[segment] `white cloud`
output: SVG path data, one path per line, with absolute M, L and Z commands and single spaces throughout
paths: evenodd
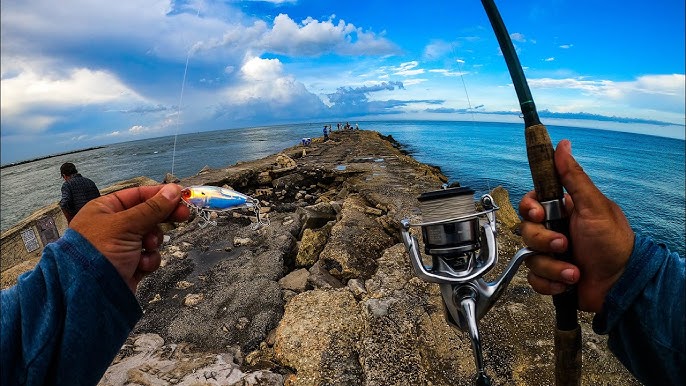
M 563 49 L 569 49 L 574 46 L 572 45 L 574 44 L 566 44 L 558 46 Z
M 428 79 L 418 78 L 414 78 L 416 79 L 411 79 L 403 80 L 403 85 L 406 86 L 410 86 L 415 85 L 426 82 L 427 80 Z
M 149 130 L 147 127 L 139 125 L 133 125 L 128 131 L 130 134 L 137 135 L 145 132 Z
M 511 40 L 522 43 L 527 41 L 524 34 L 520 33 L 511 33 L 510 36 Z
M 686 96 L 686 78 L 684 74 L 674 74 L 672 75 L 650 75 L 642 76 L 632 81 L 619 82 L 606 80 L 588 80 L 582 77 L 557 79 L 547 78 L 529 79 L 529 85 L 533 88 L 543 91 L 549 90 L 553 92 L 544 100 L 557 101 L 557 105 L 548 107 L 551 111 L 582 112 L 591 112 L 611 116 L 635 117 L 639 118 L 664 120 L 678 124 L 683 124 L 685 111 L 684 100 Z M 543 98 L 536 98 L 542 108 Z M 660 111 L 659 115 L 655 113 Z
M 438 73 L 448 77 L 461 76 L 468 74 L 468 72 L 459 72 L 451 71 L 443 69 L 432 69 L 428 72 L 434 73 Z
M 410 62 L 406 62 L 402 63 L 398 66 L 389 68 L 393 75 L 406 76 L 412 76 L 420 74 L 424 74 L 425 70 L 420 68 L 417 68 L 419 64 L 417 61 L 412 61 Z
M 253 57 L 246 62 L 241 69 L 241 74 L 246 81 L 256 81 L 275 80 L 282 76 L 283 72 L 283 64 L 277 59 L 262 59 L 257 57 Z
M 542 60 L 546 62 L 551 62 L 555 61 L 555 57 L 549 57 Z
M 111 74 L 107 72 L 83 68 L 73 69 L 65 74 L 52 72 L 43 68 L 23 68 L 16 76 L 8 77 L 3 77 L 1 84 L 0 101 L 0 108 L 3 118 L 12 123 L 11 127 L 20 127 L 25 130 L 40 132 L 60 119 L 60 111 L 66 109 L 89 105 L 99 105 L 116 102 L 145 102 L 145 99 L 138 95 Z M 43 110 L 43 114 L 35 112 Z
M 317 56 L 327 53 L 334 53 L 346 55 L 379 55 L 395 53 L 397 49 L 390 41 L 372 32 L 366 32 L 350 23 L 340 20 L 335 25 L 333 18 L 323 21 L 319 21 L 310 17 L 298 23 L 285 14 L 279 14 L 274 20 L 273 27 L 262 36 L 257 47 L 267 52 L 279 53 L 297 56 Z

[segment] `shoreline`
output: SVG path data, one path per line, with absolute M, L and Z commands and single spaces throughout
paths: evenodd
M 99 146 L 91 147 L 83 149 L 69 151 L 40 157 L 27 160 L 21 161 L 0 165 L 0 169 L 5 169 L 3 168 L 9 167 L 16 166 L 28 163 L 42 160 L 56 157 L 66 155 L 79 153 L 99 149 L 107 147 L 103 145 L 104 146 Z

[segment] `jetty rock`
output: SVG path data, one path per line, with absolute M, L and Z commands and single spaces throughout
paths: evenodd
M 206 185 L 226 186 L 260 200 L 262 213 L 271 224 L 254 229 L 255 215 L 250 211 L 237 210 L 217 214 L 217 225 L 201 227 L 199 216 L 166 232 L 171 240 L 162 246 L 162 267 L 142 281 L 136 294 L 145 313 L 99 384 L 104 385 L 410 385 L 470 385 L 476 370 L 468 335 L 447 324 L 438 286 L 415 278 L 400 235 L 400 220 L 407 218 L 416 223 L 421 220 L 417 197 L 449 181 L 438 168 L 417 162 L 392 139 L 375 132 L 358 130 L 333 132 L 328 141 L 318 138 L 256 161 L 243 162 L 221 169 L 208 169 L 180 181 L 181 186 Z M 499 385 L 548 385 L 554 383 L 553 339 L 554 313 L 551 299 L 533 292 L 526 280 L 526 268 L 522 267 L 498 302 L 479 323 L 488 375 Z M 593 333 L 590 324 L 593 315 L 582 313 L 583 345 L 583 384 L 639 385 L 607 349 L 606 338 Z M 489 281 L 499 273 L 523 243 L 514 232 L 518 219 L 502 187 L 494 195 L 507 223 L 498 223 L 499 263 L 487 277 Z

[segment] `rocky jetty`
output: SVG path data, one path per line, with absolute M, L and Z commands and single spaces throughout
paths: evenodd
M 422 164 L 404 154 L 392 138 L 368 131 L 333 132 L 328 142 L 315 137 L 309 146 L 294 146 L 270 157 L 217 170 L 205 168 L 198 175 L 180 181 L 180 185 L 223 185 L 261 200 L 261 215 L 268 217 L 271 225 L 255 229 L 253 212 L 239 210 L 221 213 L 214 219 L 218 225 L 202 227 L 200 217 L 168 230 L 169 240 L 162 248 L 162 267 L 142 282 L 137 295 L 145 313 L 99 385 L 470 385 L 475 368 L 468 336 L 446 324 L 438 286 L 414 278 L 400 235 L 400 219 L 420 220 L 417 195 L 440 187 L 447 180 L 438 168 Z M 496 385 L 553 385 L 553 309 L 550 299 L 532 291 L 526 281 L 526 268 L 522 267 L 501 299 L 480 322 L 487 370 Z M 591 315 L 583 314 L 584 384 L 633 385 L 637 383 L 607 350 L 605 338 L 595 335 L 590 328 Z M 513 231 L 519 222 L 506 191 L 499 187 L 492 193 L 499 206 L 499 264 L 491 275 L 495 275 L 523 244 Z

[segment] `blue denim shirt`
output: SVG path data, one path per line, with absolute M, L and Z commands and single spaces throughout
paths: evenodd
M 20 277 L 17 285 L 1 292 L 0 297 L 1 368 L 0 379 L 2 385 L 96 385 L 143 313 L 135 297 L 111 263 L 78 233 L 68 229 L 62 238 L 46 247 L 36 268 Z
M 636 235 L 633 252 L 622 275 L 606 296 L 602 311 L 594 317 L 593 326 L 595 332 L 601 334 L 609 334 L 608 345 L 610 349 L 638 380 L 647 385 L 686 385 L 686 315 L 685 260 L 676 253 L 670 253 L 666 246 Z

